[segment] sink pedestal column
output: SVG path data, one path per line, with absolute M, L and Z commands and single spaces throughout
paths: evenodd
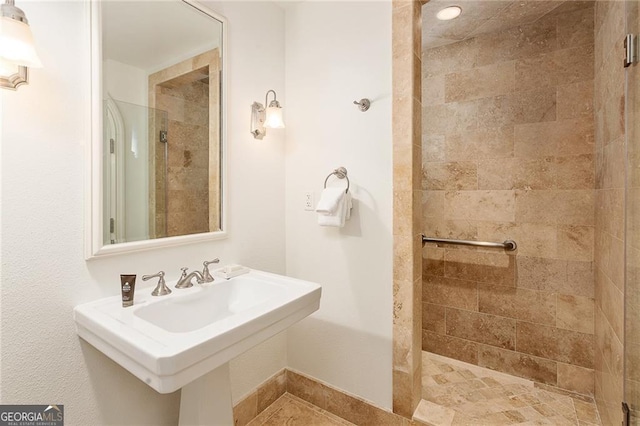
M 181 388 L 181 397 L 179 419 L 179 426 L 233 426 L 234 422 L 232 404 L 229 369 L 229 365 L 226 363 Z

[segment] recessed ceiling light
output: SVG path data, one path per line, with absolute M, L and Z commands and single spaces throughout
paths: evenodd
M 451 6 L 442 9 L 436 14 L 437 19 L 442 20 L 451 20 L 456 18 L 461 14 L 462 10 L 459 6 Z

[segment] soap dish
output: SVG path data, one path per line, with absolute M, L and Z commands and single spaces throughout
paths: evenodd
M 233 264 L 231 265 L 227 265 L 221 268 L 219 268 L 213 271 L 214 274 L 224 278 L 228 279 L 244 274 L 251 272 L 249 268 L 241 265 Z

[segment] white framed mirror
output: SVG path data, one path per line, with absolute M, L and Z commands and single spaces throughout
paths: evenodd
M 103 0 L 90 2 L 91 30 L 91 142 L 87 154 L 86 259 L 215 239 L 226 238 L 226 125 L 226 19 L 204 6 L 192 0 L 168 0 L 163 2 Z

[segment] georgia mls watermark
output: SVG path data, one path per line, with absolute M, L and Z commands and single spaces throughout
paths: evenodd
M 0 405 L 0 426 L 64 426 L 64 405 Z

